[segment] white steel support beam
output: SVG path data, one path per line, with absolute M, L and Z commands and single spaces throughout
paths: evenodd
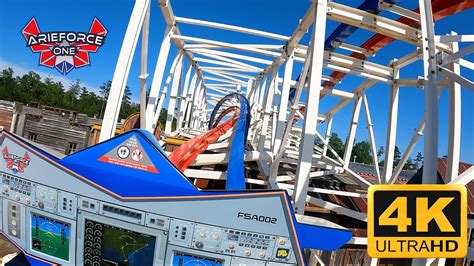
M 442 63 L 443 65 L 451 63 L 457 61 L 462 58 L 471 54 L 474 53 L 474 44 L 471 45 L 462 49 L 463 50 L 459 50 L 458 43 L 456 42 L 455 42 L 452 44 L 454 49 L 452 49 L 453 54 L 449 55 L 444 58 L 443 57 Z M 455 48 L 454 46 L 455 44 L 458 48 Z
M 275 143 L 275 138 L 277 125 L 277 121 L 278 107 L 275 105 L 273 105 L 272 115 L 272 120 L 271 137 L 271 149 L 269 150 L 273 151 Z
M 236 92 L 240 94 L 241 92 L 241 84 L 237 84 L 236 87 Z
M 224 71 L 231 72 L 250 73 L 258 73 L 262 71 L 251 69 L 242 68 L 236 67 L 227 67 L 209 66 L 199 66 L 199 69 L 205 70 Z
M 193 61 L 198 62 L 207 63 L 213 65 L 222 66 L 232 68 L 238 68 L 244 70 L 262 71 L 263 69 L 246 64 L 242 63 L 237 64 L 226 61 L 220 60 L 215 60 L 204 58 L 199 58 L 197 57 L 193 59 L 195 60 Z M 200 69 L 204 69 L 209 70 L 209 67 L 205 66 L 199 66 Z
M 127 84 L 128 76 L 133 57 L 140 33 L 149 5 L 149 0 L 137 0 L 134 6 L 121 48 L 114 73 L 105 111 L 99 142 L 102 142 L 111 138 L 115 135 L 115 131 L 117 124 L 120 112 L 124 91 Z
M 292 75 L 294 59 L 294 55 L 293 53 L 289 55 L 285 64 L 284 70 L 283 83 L 280 98 L 280 103 L 278 111 L 278 119 L 276 127 L 272 130 L 275 130 L 275 136 L 273 148 L 273 153 L 276 153 L 281 145 L 284 131 L 284 128 L 287 121 L 287 110 L 289 98 L 290 86 Z
M 377 83 L 377 80 L 369 79 L 363 82 L 356 88 L 352 91 L 353 94 L 357 92 L 360 94 L 363 94 L 369 88 L 373 86 Z M 326 117 L 329 114 L 335 114 L 343 108 L 348 104 L 352 102 L 352 99 L 343 99 L 328 111 L 325 114 Z
M 171 66 L 171 68 L 165 84 L 164 84 L 163 88 L 159 93 L 158 101 L 156 106 L 150 107 L 150 105 L 148 105 L 147 110 L 147 125 L 152 125 L 151 129 L 153 133 L 155 129 L 158 124 L 159 116 L 163 107 L 164 102 L 168 93 L 168 89 L 172 80 L 172 79 L 176 74 L 176 70 L 177 66 L 181 64 L 183 57 L 182 51 L 178 51 L 178 53 L 175 58 Z M 154 109 L 152 114 L 148 117 L 148 108 L 150 108 Z M 153 83 L 152 85 L 152 91 L 153 89 Z M 150 104 L 150 99 L 149 102 Z
M 174 72 L 173 77 L 168 106 L 167 118 L 164 131 L 165 135 L 169 135 L 171 133 L 172 129 L 172 125 L 173 119 L 175 116 L 175 112 L 176 102 L 179 90 L 179 87 L 181 87 L 183 68 L 184 60 L 181 59 L 178 63 Z
M 191 78 L 192 66 L 188 64 L 188 69 L 186 72 L 184 86 L 182 87 L 180 96 L 178 100 L 177 121 L 177 126 L 176 130 L 180 130 L 182 126 L 182 122 L 184 119 L 183 114 L 184 116 L 184 109 L 190 84 L 189 83 Z
M 146 129 L 152 133 L 154 133 L 155 127 L 157 126 L 153 120 L 155 113 L 156 112 L 160 113 L 161 109 L 157 110 L 156 107 L 158 104 L 162 82 L 168 57 L 171 44 L 171 32 L 173 31 L 173 27 L 169 26 L 166 29 L 165 35 L 161 44 L 160 50 L 157 62 L 154 73 L 151 87 L 148 99 L 146 114 L 147 121 L 146 124 Z
M 326 156 L 328 148 L 329 141 L 331 136 L 331 132 L 333 120 L 334 116 L 331 114 L 329 114 L 327 118 L 327 124 L 325 134 L 325 139 L 324 137 L 325 142 L 323 148 L 322 155 L 325 156 Z
M 422 35 L 422 49 L 423 61 L 425 84 L 424 88 L 426 117 L 426 127 L 424 139 L 424 155 L 423 178 L 422 176 L 423 183 L 437 183 L 438 137 L 438 81 L 436 60 L 436 53 L 433 16 L 431 4 L 431 0 L 419 0 L 421 29 Z
M 456 178 L 452 180 L 449 184 L 459 184 L 466 185 L 472 181 L 473 179 L 474 181 L 474 166 L 471 165 L 471 166 Z
M 376 172 L 376 177 L 379 185 L 380 183 L 381 185 L 381 180 L 379 167 L 377 157 L 377 153 L 375 139 L 373 129 L 373 124 L 371 118 L 367 97 L 364 93 L 363 97 L 364 109 L 365 110 L 367 127 L 369 138 L 371 148 L 372 158 L 373 165 Z
M 436 35 L 435 37 L 435 41 L 438 42 L 444 43 L 457 42 L 474 42 L 474 35 L 462 35 L 453 34 L 449 35 Z
M 302 137 L 300 145 L 300 160 L 297 168 L 296 175 L 295 192 L 293 197 L 295 204 L 294 206 L 296 214 L 304 214 L 308 186 L 309 184 L 309 174 L 311 169 L 314 143 L 316 133 L 317 119 L 313 118 L 319 114 L 319 102 L 321 87 L 320 87 L 322 76 L 324 49 L 324 45 L 326 26 L 327 0 L 319 0 L 315 2 L 313 32 L 311 40 L 312 44 L 311 63 L 311 68 L 309 74 L 308 93 L 306 99 L 305 117 L 303 126 Z
M 206 21 L 188 18 L 176 17 L 176 21 L 180 23 L 185 23 L 189 24 L 215 28 L 225 30 L 248 34 L 268 38 L 285 41 L 289 39 L 289 37 L 277 34 L 267 32 L 253 29 L 230 25 L 225 24 Z
M 194 53 L 205 55 L 217 55 L 225 57 L 243 60 L 251 62 L 263 64 L 268 65 L 272 63 L 272 61 L 254 57 L 238 54 L 221 51 L 209 49 L 192 48 L 188 49 L 188 50 Z
M 447 162 L 446 177 L 447 178 L 446 183 L 454 179 L 458 176 L 459 165 L 461 134 L 461 85 L 455 82 L 456 81 L 451 81 L 449 92 L 449 111 L 448 142 Z M 460 65 L 453 62 L 447 66 L 453 72 L 458 75 L 460 75 Z M 454 53 L 458 52 L 459 48 L 458 43 L 452 43 L 452 52 Z M 452 36 L 457 33 L 451 32 Z
M 196 86 L 196 82 L 198 78 L 197 74 L 195 73 L 193 76 L 188 92 L 184 108 L 185 112 L 184 117 L 184 126 L 185 128 L 189 128 L 189 123 L 190 115 L 192 112 L 192 101 L 193 101 L 197 85 Z
M 246 89 L 246 95 L 245 95 L 246 97 L 249 101 L 250 104 L 251 102 L 250 100 L 251 96 L 250 94 L 253 88 L 253 79 L 248 79 L 248 81 Z
M 199 96 L 198 95 L 201 89 L 202 85 L 201 81 L 200 83 L 199 81 L 196 87 L 195 86 L 194 92 L 192 97 L 192 101 L 189 103 L 191 104 L 189 108 L 190 112 L 187 114 L 186 121 L 188 124 L 188 128 L 194 129 L 193 127 L 194 123 L 194 119 L 196 108 L 196 102 Z
M 269 81 L 269 85 L 266 91 L 266 100 L 263 106 L 263 114 L 262 124 L 260 128 L 260 135 L 258 141 L 257 150 L 260 151 L 264 151 L 264 146 L 267 136 L 268 127 L 271 113 L 272 113 L 272 110 L 275 93 L 275 89 L 277 85 L 276 79 L 278 75 L 278 69 L 274 69 L 271 74 L 270 80 Z
M 351 159 L 352 149 L 354 144 L 358 123 L 360 112 L 362 100 L 362 96 L 357 93 L 356 93 L 352 115 L 350 128 L 349 131 L 345 146 L 345 150 L 343 159 L 344 163 L 344 167 L 348 167 Z
M 418 21 L 420 20 L 420 15 L 417 13 L 411 10 L 406 9 L 398 6 L 394 4 L 383 1 L 379 1 L 379 8 L 382 10 L 386 10 L 398 15 L 409 18 L 413 20 Z
M 373 50 L 361 48 L 361 47 L 344 43 L 336 40 L 333 40 L 331 43 L 333 47 L 335 47 L 349 51 L 354 52 L 356 52 L 364 55 L 368 57 L 372 56 L 375 54 Z
M 423 134 L 423 132 L 425 125 L 426 117 L 426 113 L 425 115 L 420 122 L 413 135 L 410 142 L 407 147 L 401 158 L 399 163 L 397 167 L 394 171 L 393 174 L 390 179 L 387 183 L 389 184 L 393 184 L 395 182 L 402 170 L 404 165 L 412 153 L 415 146 L 419 139 Z
M 396 143 L 396 134 L 398 115 L 399 88 L 399 86 L 397 83 L 393 83 L 390 88 L 389 105 L 389 110 L 387 122 L 388 123 L 387 130 L 385 149 L 384 169 L 383 178 L 383 183 L 388 182 L 392 176 L 393 167 L 394 161 L 394 154 Z M 399 79 L 399 68 L 394 66 L 394 79 Z
M 178 35 L 173 35 L 172 38 L 175 39 L 196 43 L 208 44 L 218 46 L 218 47 L 234 49 L 243 51 L 250 52 L 263 55 L 275 57 L 279 57 L 281 53 L 266 50 L 258 48 L 253 48 L 255 47 L 241 45 L 224 42 L 216 41 L 207 39 Z
M 421 44 L 419 37 L 419 31 L 415 28 L 400 22 L 380 16 L 355 8 L 333 2 L 328 3 L 328 18 L 343 23 L 385 35 L 390 37 L 408 42 L 417 45 Z
M 206 57 L 213 58 L 213 59 L 228 63 L 235 67 L 236 67 L 251 69 L 257 70 L 260 69 L 252 65 L 245 63 L 232 59 L 222 56 L 216 54 L 212 54 L 208 53 L 209 54 L 205 54 Z M 195 58 L 196 61 L 204 61 L 201 59 Z
M 300 75 L 300 79 L 296 85 L 296 90 L 288 120 L 286 124 L 281 144 L 277 152 L 274 157 L 272 164 L 270 165 L 269 182 L 272 188 L 277 188 L 276 179 L 278 174 L 278 170 L 282 157 L 285 152 L 290 134 L 292 130 L 296 112 L 299 110 L 299 102 L 303 89 L 312 61 L 313 60 L 306 60 L 303 66 L 303 69 Z M 313 43 L 310 43 L 308 50 L 309 52 L 307 58 L 312 59 Z
M 453 81 L 463 86 L 472 91 L 474 91 L 474 82 L 471 81 L 466 78 L 461 76 L 457 74 L 452 71 L 440 66 L 437 68 L 438 72 L 449 80 Z
M 139 82 L 140 80 L 140 129 L 146 129 L 146 113 L 147 91 L 147 85 L 146 80 L 148 75 L 147 70 L 148 48 L 149 25 L 150 11 L 150 3 L 148 3 L 147 9 L 143 23 L 142 28 L 141 51 L 141 60 Z

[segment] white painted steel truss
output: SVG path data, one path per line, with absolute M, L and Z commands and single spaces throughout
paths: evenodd
M 153 132 L 157 125 L 161 108 L 167 108 L 168 114 L 164 132 L 165 136 L 192 137 L 204 133 L 213 106 L 228 93 L 237 92 L 244 94 L 250 102 L 252 119 L 247 145 L 255 150 L 245 153 L 246 162 L 257 162 L 263 179 L 246 178 L 248 183 L 263 185 L 273 189 L 286 189 L 293 198 L 296 213 L 302 216 L 307 205 L 318 206 L 361 221 L 366 221 L 366 214 L 308 195 L 312 192 L 350 197 L 366 197 L 365 193 L 359 193 L 309 187 L 311 179 L 319 176 L 334 175 L 352 180 L 364 191 L 371 183 L 348 168 L 361 109 L 365 112 L 374 168 L 376 173 L 375 183 L 394 183 L 420 137 L 424 136 L 424 160 L 423 183 L 436 183 L 438 144 L 438 99 L 441 89 L 449 90 L 449 133 L 448 142 L 447 175 L 452 182 L 465 184 L 472 179 L 472 174 L 458 175 L 461 126 L 461 87 L 474 91 L 474 83 L 461 74 L 461 66 L 472 72 L 474 64 L 465 59 L 467 55 L 474 53 L 474 35 L 435 35 L 430 0 L 419 0 L 420 14 L 380 0 L 379 8 L 419 22 L 421 27 L 417 28 L 394 20 L 327 0 L 314 0 L 290 37 L 283 35 L 231 25 L 174 16 L 170 1 L 158 0 L 166 25 L 165 35 L 162 41 L 147 102 L 146 96 L 149 27 L 157 25 L 149 25 L 150 0 L 136 0 L 117 64 L 108 101 L 100 140 L 104 141 L 113 135 L 128 74 L 140 31 L 142 35 L 140 84 L 141 102 L 141 127 Z M 333 40 L 334 51 L 324 50 L 326 20 L 333 20 L 387 36 L 413 45 L 414 52 L 392 60 L 387 66 L 370 61 L 376 56 L 373 50 Z M 397 167 L 393 163 L 398 123 L 399 89 L 406 86 L 423 88 L 425 96 L 425 112 Z M 366 92 L 377 83 L 385 84 L 390 93 L 385 146 L 385 167 L 382 173 L 378 167 L 374 131 Z M 272 39 L 269 44 L 240 44 L 181 35 L 179 28 L 186 24 L 230 31 Z M 227 133 L 207 149 L 215 154 L 201 154 L 193 165 L 226 164 L 231 133 Z M 345 152 L 341 159 L 328 143 L 333 122 L 335 118 L 348 120 L 349 126 Z M 350 91 L 335 77 L 323 75 L 323 68 L 361 77 L 367 79 Z M 225 172 L 192 169 L 184 172 L 192 178 L 223 180 L 227 177 Z M 423 62 L 423 77 L 399 78 L 400 70 L 418 60 Z M 319 103 L 324 95 L 341 99 L 325 113 L 319 112 Z M 336 117 L 339 112 L 353 102 L 352 117 Z M 364 55 L 358 58 L 342 54 L 344 50 Z M 325 135 L 317 133 L 321 123 L 327 123 Z M 306 34 L 311 35 L 309 44 L 299 43 Z M 321 149 L 314 145 L 315 139 L 320 139 L 325 146 Z M 281 167 L 282 163 L 293 165 L 294 172 Z M 177 48 L 177 53 L 173 58 L 170 54 L 171 44 Z M 296 90 L 294 98 L 289 101 L 290 87 Z M 168 76 L 164 77 L 168 61 L 172 62 Z M 460 50 L 459 42 L 472 43 Z M 291 80 L 295 71 L 299 74 L 299 80 Z M 173 119 L 177 120 L 176 130 L 171 129 Z M 329 152 L 336 160 L 328 157 Z M 302 122 L 294 123 L 297 118 Z

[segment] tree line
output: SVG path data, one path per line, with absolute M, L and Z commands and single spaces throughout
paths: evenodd
M 10 68 L 6 68 L 0 74 L 0 99 L 10 101 L 21 102 L 25 104 L 38 103 L 42 105 L 72 110 L 77 112 L 86 114 L 91 117 L 103 118 L 107 99 L 111 88 L 111 80 L 105 82 L 101 85 L 97 94 L 86 89 L 78 78 L 70 84 L 64 84 L 57 82 L 50 78 L 42 79 L 39 74 L 31 71 L 21 76 L 14 76 L 14 71 Z M 370 149 L 370 143 L 366 140 L 354 143 L 351 161 L 366 164 L 372 164 L 372 157 Z M 130 87 L 126 86 L 122 102 L 121 112 L 119 118 L 123 119 L 134 113 L 139 111 L 139 105 L 131 101 L 131 92 Z M 329 144 L 341 158 L 344 155 L 345 145 L 336 133 L 333 133 L 329 140 Z M 423 157 L 419 151 L 414 159 L 410 158 L 407 161 L 403 169 L 408 169 L 415 170 L 421 167 L 423 161 Z M 167 111 L 164 107 L 160 113 L 159 122 L 162 129 L 164 127 L 167 115 Z M 384 152 L 382 145 L 377 152 L 377 161 L 382 168 L 384 164 L 383 158 Z M 394 154 L 394 165 L 397 166 L 401 158 L 401 154 L 397 145 Z M 323 144 L 318 138 L 315 144 L 322 148 Z M 177 128 L 175 119 L 173 122 L 173 128 Z M 335 157 L 332 153 L 328 151 L 328 156 Z
M 107 99 L 111 86 L 111 81 L 109 80 L 103 83 L 100 87 L 98 93 L 87 90 L 78 78 L 70 84 L 63 84 L 48 77 L 43 80 L 41 76 L 33 71 L 27 73 L 22 76 L 15 76 L 12 68 L 6 68 L 0 74 L 0 99 L 10 101 L 20 102 L 24 104 L 29 104 L 36 103 L 41 105 L 72 110 L 77 112 L 86 114 L 91 117 L 103 118 Z M 131 89 L 126 85 L 119 118 L 122 119 L 126 118 L 133 113 L 139 111 L 139 105 L 131 101 Z
M 363 140 L 354 144 L 351 155 L 351 161 L 354 162 L 366 164 L 372 164 L 373 161 L 371 151 L 370 144 L 367 140 Z M 342 159 L 345 149 L 345 145 L 336 133 L 332 133 L 329 140 L 329 144 Z M 415 158 L 408 158 L 403 168 L 405 170 L 415 170 L 419 169 L 422 165 L 423 161 L 423 155 L 419 151 Z M 384 162 L 383 158 L 385 153 L 384 149 L 381 145 L 377 152 L 377 157 L 376 159 L 380 167 L 384 167 Z M 398 147 L 399 146 L 395 146 L 394 157 L 394 164 L 395 168 L 400 162 L 401 158 L 401 153 Z M 318 147 L 323 147 L 324 144 L 318 139 L 314 142 Z M 328 149 L 327 155 L 332 158 L 336 158 Z

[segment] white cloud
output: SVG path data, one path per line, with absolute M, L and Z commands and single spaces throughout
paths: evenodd
M 12 68 L 15 76 L 21 76 L 28 73 L 28 72 L 32 70 L 18 65 L 17 64 L 0 59 L 0 70 L 2 70 L 8 68 Z M 65 88 L 66 90 L 68 87 L 74 80 L 65 77 L 65 76 L 50 74 L 52 73 L 42 72 L 44 71 L 33 70 L 33 71 L 39 75 L 40 75 L 42 79 L 48 78 L 48 77 L 52 79 L 56 82 L 61 82 Z M 87 83 L 81 82 L 82 87 L 83 85 L 88 90 L 97 93 L 99 90 L 99 88 L 92 86 L 88 85 Z

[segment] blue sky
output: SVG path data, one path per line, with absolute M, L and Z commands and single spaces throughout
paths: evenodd
M 0 69 L 12 67 L 18 75 L 32 70 L 68 85 L 70 81 L 79 78 L 88 89 L 96 91 L 102 83 L 112 78 L 116 62 L 134 2 L 126 0 L 80 1 L 69 1 L 51 0 L 47 1 L 19 0 L 1 0 L 0 7 Z M 285 35 L 290 35 L 310 4 L 310 0 L 278 0 L 274 1 L 256 0 L 227 1 L 211 0 L 203 1 L 191 0 L 171 1 L 176 16 L 208 20 L 264 30 Z M 38 66 L 38 55 L 31 52 L 21 34 L 21 30 L 32 17 L 35 17 L 42 31 L 88 31 L 94 17 L 98 18 L 109 30 L 105 43 L 96 54 L 91 54 L 91 66 L 76 69 L 66 76 L 61 76 L 56 70 Z M 424 105 L 423 90 L 404 86 L 400 91 L 399 126 L 397 132 L 397 144 L 403 153 L 416 127 L 423 115 Z M 389 88 L 387 84 L 379 84 L 368 90 L 367 95 L 370 105 L 377 146 L 385 146 Z M 474 163 L 474 93 L 462 88 L 462 114 L 461 161 Z M 281 44 L 277 41 L 267 40 L 257 37 L 181 24 L 180 28 L 183 35 L 212 39 L 236 43 L 268 43 Z M 151 12 L 149 62 L 148 68 L 150 85 L 165 25 L 157 1 L 153 0 Z M 436 22 L 436 34 L 447 34 L 453 30 L 461 34 L 474 34 L 474 27 L 472 21 L 474 10 L 471 9 Z M 400 41 L 396 41 L 378 52 L 376 57 L 368 60 L 385 65 L 392 59 L 398 58 L 414 50 L 413 46 Z M 447 153 L 448 101 L 448 91 L 444 89 L 440 98 L 439 157 Z M 347 135 L 352 109 L 351 103 L 335 116 L 333 130 L 343 138 Z M 137 48 L 127 84 L 132 88 L 133 98 L 138 100 L 139 50 Z M 361 78 L 347 76 L 336 88 L 349 91 L 362 82 Z M 373 34 L 364 30 L 359 30 L 348 39 L 348 43 L 360 45 Z M 415 77 L 421 74 L 421 61 L 402 70 L 401 77 Z M 361 113 L 356 141 L 368 139 L 365 121 L 365 113 Z M 340 100 L 335 97 L 325 97 L 321 102 L 321 113 L 328 110 Z M 412 9 L 418 1 L 401 0 L 398 5 Z M 462 67 L 462 74 L 474 81 L 473 72 Z M 351 0 L 337 0 L 341 2 L 353 6 L 359 5 L 361 1 Z M 339 24 L 328 20 L 327 35 Z M 297 77 L 303 65 L 297 63 L 294 69 L 293 78 Z M 422 137 L 415 149 L 413 156 L 424 147 Z M 318 126 L 318 131 L 323 133 L 326 125 Z M 307 44 L 309 37 L 308 33 L 301 43 Z M 170 56 L 174 56 L 176 50 L 172 48 Z M 474 62 L 474 55 L 467 58 Z M 325 70 L 325 74 L 331 73 Z

